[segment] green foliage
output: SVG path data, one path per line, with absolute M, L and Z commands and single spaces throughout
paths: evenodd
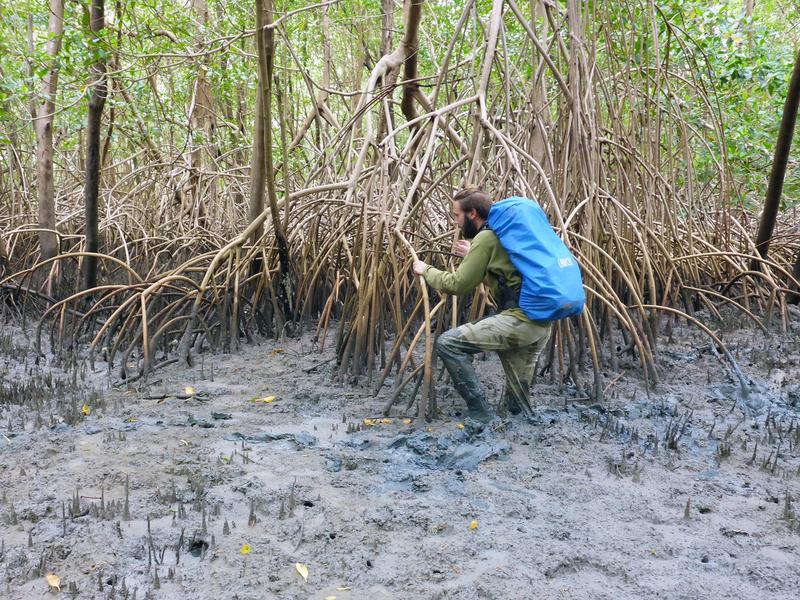
M 696 135 L 692 137 L 696 176 L 700 186 L 716 161 L 727 159 L 741 199 L 752 207 L 762 202 L 793 59 L 792 23 L 800 21 L 800 9 L 788 2 L 758 1 L 752 18 L 742 15 L 742 0 L 660 0 L 654 9 L 647 3 L 586 2 L 587 25 L 602 32 L 594 60 L 615 72 L 629 68 L 643 91 L 641 98 L 611 97 L 619 103 L 640 103 L 641 110 L 654 110 L 646 105 L 649 72 L 669 47 L 669 69 L 678 75 L 670 95 L 651 99 L 664 111 L 678 106 Z M 125 88 L 133 108 L 117 92 L 109 96 L 105 119 L 113 108 L 116 115 L 112 152 L 119 159 L 137 152 L 143 144 L 133 107 L 153 143 L 175 157 L 187 147 L 187 123 L 197 75 L 202 69 L 212 88 L 218 121 L 217 140 L 222 153 L 249 147 L 258 75 L 252 31 L 255 21 L 252 1 L 208 0 L 209 23 L 202 25 L 190 3 L 155 0 L 106 3 L 106 29 L 95 37 L 88 33 L 88 2 L 67 2 L 59 74 L 57 143 L 63 151 L 77 146 L 77 134 L 84 128 L 90 65 L 99 58 L 108 62 L 115 89 Z M 50 65 L 45 49 L 48 14 L 41 2 L 22 0 L 5 12 L 0 29 L 0 140 L 32 141 L 28 104 L 36 100 Z M 357 91 L 380 56 L 381 0 L 355 0 L 331 5 L 332 87 L 347 92 Z M 291 92 L 290 112 L 295 126 L 311 108 L 315 89 L 310 90 L 303 71 L 319 82 L 322 69 L 320 9 L 298 13 L 285 21 L 281 31 L 291 40 L 298 65 L 286 49 L 283 34 L 277 35 L 276 76 Z M 425 1 L 419 48 L 419 77 L 426 78 L 438 73 L 443 49 L 449 44 L 464 4 L 447 0 Z M 465 34 L 457 41 L 450 65 L 468 60 L 481 45 L 492 0 L 477 0 Z M 509 17 L 501 42 L 517 60 L 510 67 L 529 79 L 536 74 L 531 44 L 519 23 Z M 787 206 L 800 204 L 800 161 L 792 159 L 783 197 Z M 333 95 L 328 104 L 344 120 L 352 107 L 353 97 Z M 680 85 L 680 79 L 697 82 L 707 90 L 713 106 L 700 103 L 692 87 Z M 276 4 L 276 16 L 308 5 L 300 0 L 283 0 Z M 717 130 L 710 118 L 721 121 L 726 157 L 717 155 Z M 394 44 L 402 37 L 402 7 L 396 1 Z M 28 51 L 28 14 L 33 14 L 33 51 Z M 469 94 L 472 83 L 467 77 L 455 87 L 459 94 Z M 468 64 L 473 73 L 481 72 L 480 53 Z M 499 95 L 506 82 L 495 73 L 492 82 Z M 435 80 L 422 78 L 420 88 L 430 94 Z M 656 24 L 659 48 L 652 44 L 652 23 Z M 635 132 L 635 121 L 620 124 Z M 559 93 L 556 85 L 549 86 L 551 97 Z M 571 43 L 562 31 L 561 43 Z M 278 141 L 275 160 L 281 160 Z M 526 11 L 529 3 L 517 2 Z M 563 11 L 565 1 L 555 3 Z
M 742 12 L 742 2 L 718 2 L 710 4 L 701 0 L 673 0 L 663 9 L 669 20 L 679 25 L 690 35 L 694 45 L 688 51 L 705 68 L 702 74 L 710 87 L 716 91 L 721 119 L 725 131 L 727 155 L 734 179 L 746 204 L 756 208 L 763 200 L 789 80 L 794 62 L 794 51 L 789 24 L 798 17 L 797 7 L 788 6 L 789 12 L 782 21 L 773 2 L 756 3 L 757 12 L 750 18 Z M 800 161 L 794 158 L 787 173 L 783 202 L 785 206 L 797 205 L 800 201 Z M 792 155 L 799 155 L 798 136 Z M 682 59 L 687 65 L 691 57 L 683 55 Z

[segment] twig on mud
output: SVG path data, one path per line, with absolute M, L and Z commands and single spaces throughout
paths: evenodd
M 620 380 L 624 377 L 624 373 L 620 373 L 604 388 L 603 392 L 603 396 L 606 396 L 611 389 L 613 389 Z
M 338 358 L 335 356 L 321 362 L 317 363 L 313 366 L 302 369 L 305 373 L 310 373 L 320 367 L 330 363 L 336 360 Z
M 299 526 L 299 538 L 295 546 L 294 547 L 293 551 L 297 551 L 304 540 L 303 538 L 304 530 L 304 521 L 302 521 Z

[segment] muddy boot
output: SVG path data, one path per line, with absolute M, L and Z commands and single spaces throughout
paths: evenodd
M 483 423 L 487 423 L 493 420 L 496 416 L 494 411 L 484 397 L 471 396 L 466 401 L 468 409 L 466 416 L 479 422 Z
M 506 394 L 505 400 L 508 411 L 511 415 L 517 415 L 521 413 L 522 409 L 517 400 L 510 395 Z

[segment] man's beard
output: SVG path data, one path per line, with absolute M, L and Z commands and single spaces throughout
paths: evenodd
M 478 234 L 480 230 L 473 220 L 466 218 L 462 227 L 462 234 L 464 239 L 471 240 Z

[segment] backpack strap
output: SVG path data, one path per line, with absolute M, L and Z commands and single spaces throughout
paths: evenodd
M 504 276 L 500 275 L 497 278 L 500 297 L 495 299 L 498 305 L 498 309 L 501 311 L 519 307 L 519 301 L 521 286 L 518 288 L 513 288 L 508 285 Z M 479 231 L 487 230 L 492 231 L 487 219 L 482 226 Z
M 496 299 L 500 311 L 519 307 L 519 299 L 521 288 L 513 288 L 507 285 L 507 282 L 504 276 L 500 275 L 497 279 L 498 283 L 500 297 Z

